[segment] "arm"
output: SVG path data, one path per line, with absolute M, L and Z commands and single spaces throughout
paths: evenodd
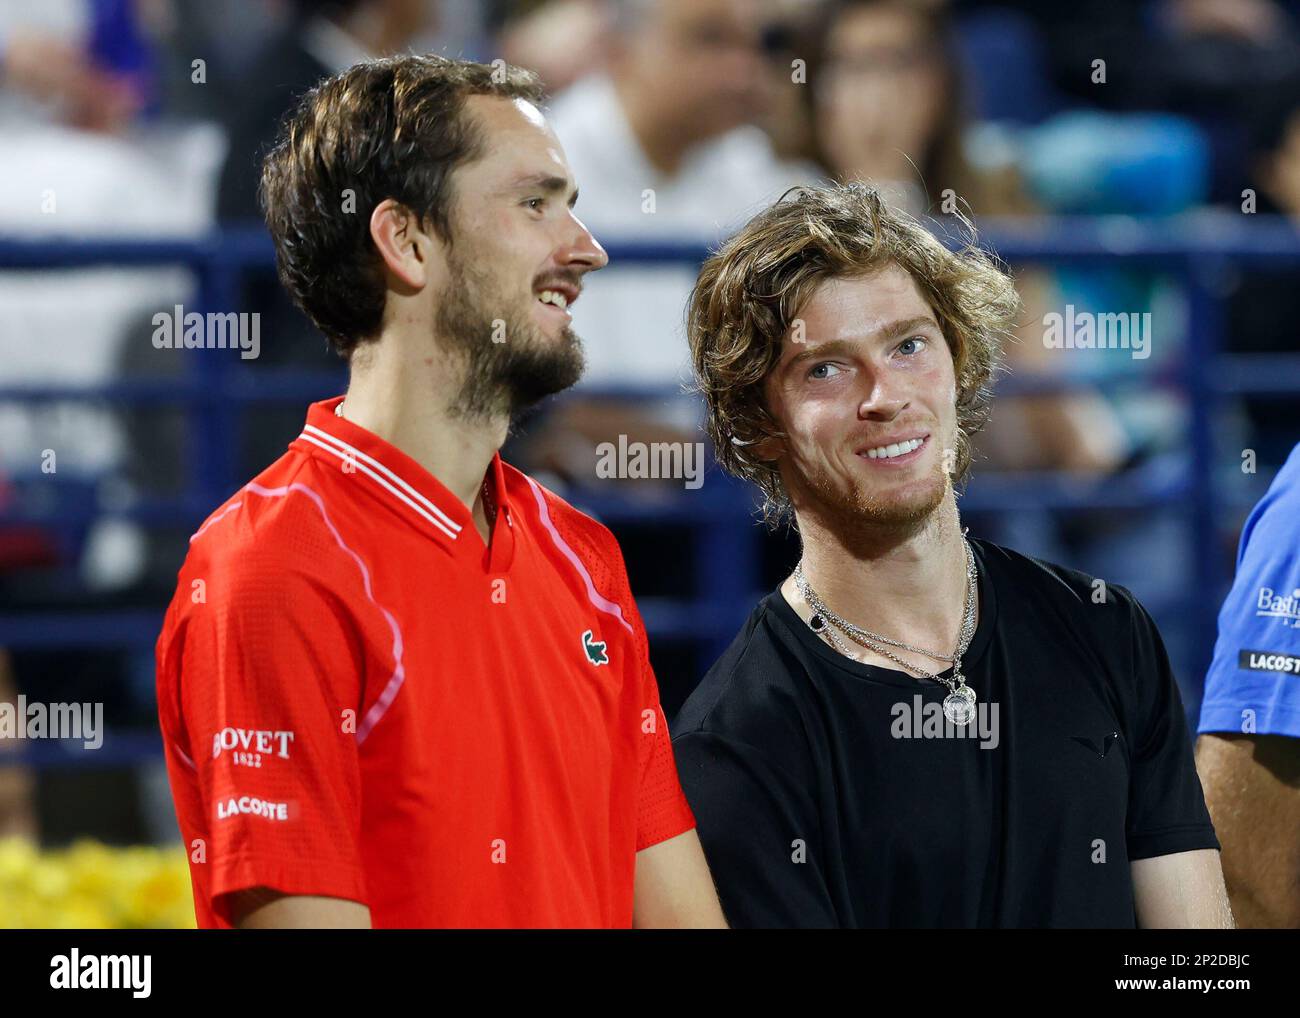
M 1218 850 L 1200 849 L 1150 858 L 1134 860 L 1131 864 L 1138 923 L 1141 928 L 1198 928 L 1231 929 L 1234 922 L 1227 898 Z
M 735 928 L 834 928 L 841 925 L 826 883 L 819 837 L 821 829 L 809 788 L 795 757 L 771 745 L 765 754 L 744 743 L 709 732 L 695 731 L 683 734 L 673 743 L 682 782 L 696 818 L 697 830 L 730 922 Z
M 240 929 L 371 929 L 370 912 L 368 906 L 348 900 L 317 896 L 283 895 L 269 888 L 259 887 L 232 895 L 230 907 L 235 926 Z
M 1196 758 L 1207 800 L 1223 849 L 1223 866 L 1233 910 L 1243 927 L 1300 928 L 1300 739 L 1274 735 L 1206 734 L 1197 741 Z
M 1131 730 L 1132 763 L 1126 833 L 1138 926 L 1148 928 L 1233 928 L 1224 885 L 1217 840 L 1193 759 L 1192 746 L 1181 697 L 1160 635 L 1146 610 L 1125 591 L 1132 606 L 1133 638 L 1133 668 L 1137 698 L 1125 731 Z
M 727 925 L 696 831 L 693 829 L 636 853 L 633 928 L 699 928 L 726 929 Z
M 238 895 L 255 888 L 272 888 L 273 895 L 316 896 L 362 902 L 366 898 L 360 851 L 361 794 L 358 752 L 348 713 L 363 701 L 357 660 L 365 633 L 325 585 L 344 588 L 343 578 L 285 567 L 262 548 L 244 553 L 238 563 L 187 562 L 180 584 L 183 625 L 170 630 L 159 643 L 159 675 L 171 677 L 159 685 L 160 723 L 165 734 L 190 760 L 173 776 L 191 782 L 206 820 L 191 817 L 185 840 L 203 839 L 206 855 L 194 890 L 210 907 L 215 926 L 234 926 L 239 918 L 229 909 Z M 186 596 L 191 576 L 207 577 L 207 599 L 196 602 Z M 304 528 L 303 541 L 315 535 Z
M 1195 757 L 1207 802 L 1218 831 L 1229 897 L 1241 926 L 1300 928 L 1300 630 L 1259 612 L 1257 598 L 1263 587 L 1288 592 L 1300 587 L 1300 527 L 1300 448 L 1299 444 L 1241 530 L 1235 582 L 1220 610 L 1214 656 L 1206 677 Z

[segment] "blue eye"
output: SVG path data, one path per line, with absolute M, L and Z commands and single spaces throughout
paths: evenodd
M 904 349 L 910 345 L 920 344 L 921 350 L 926 346 L 927 342 L 923 337 L 910 337 L 899 344 L 898 350 L 906 355 L 910 356 L 920 351 L 917 349 Z
M 839 372 L 840 368 L 832 363 L 828 362 L 822 362 L 813 366 L 808 373 L 809 378 L 825 379 L 833 376 L 826 373 L 820 373 L 825 369 Z

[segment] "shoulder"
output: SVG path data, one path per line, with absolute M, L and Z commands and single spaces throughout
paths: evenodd
M 203 578 L 211 594 L 222 594 L 247 603 L 263 596 L 275 598 L 286 611 L 298 605 L 293 596 L 308 587 L 334 588 L 357 570 L 343 536 L 331 515 L 329 479 L 311 457 L 295 456 L 291 452 L 251 480 L 210 515 L 192 535 L 181 577 Z
M 1282 547 L 1293 546 L 1300 532 L 1300 445 L 1298 443 L 1273 480 L 1266 494 L 1253 508 L 1242 530 L 1239 564 L 1252 545 L 1276 540 L 1285 542 L 1290 538 L 1290 545 L 1284 543 Z
M 1028 610 L 1039 608 L 1055 614 L 1067 613 L 1072 620 L 1082 625 L 1106 619 L 1122 619 L 1126 626 L 1134 614 L 1145 613 L 1140 604 L 1129 588 L 1091 574 L 1021 553 L 1006 547 L 981 540 L 972 540 L 980 555 L 981 564 L 993 574 L 1000 596 L 1012 595 Z M 1105 613 L 1082 610 L 1105 606 L 1115 610 Z
M 682 706 L 672 723 L 673 740 L 708 735 L 760 747 L 780 746 L 792 737 L 804 739 L 799 678 L 804 665 L 781 637 L 781 621 L 774 618 L 770 599 L 782 596 L 777 591 L 757 605 L 727 650 L 712 666 Z
M 644 628 L 630 588 L 621 548 L 614 534 L 605 526 L 529 476 L 503 462 L 503 474 L 509 499 L 517 511 L 526 515 L 529 528 L 542 548 L 553 552 L 552 559 L 562 573 L 577 577 L 575 581 L 591 604 L 623 621 L 625 629 L 644 641 Z
M 1036 642 L 1039 652 L 1076 657 L 1119 698 L 1117 704 L 1126 713 L 1148 709 L 1165 688 L 1171 673 L 1163 641 L 1153 619 L 1135 595 L 1124 585 L 979 540 L 980 558 L 995 582 L 999 626 L 1008 626 L 1017 639 Z
M 622 554 L 617 539 L 610 529 L 600 522 L 577 508 L 530 476 L 503 462 L 503 473 L 511 503 L 528 514 L 556 543 L 567 547 L 586 562 L 593 558 L 603 560 L 615 556 L 621 568 Z

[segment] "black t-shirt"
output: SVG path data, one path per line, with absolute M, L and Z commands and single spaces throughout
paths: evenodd
M 977 720 L 962 730 L 944 723 L 940 710 L 947 689 L 936 682 L 846 659 L 812 632 L 778 590 L 761 601 L 730 648 L 691 694 L 672 726 L 677 765 L 726 914 L 735 927 L 1131 927 L 1136 924 L 1130 860 L 1219 846 L 1203 800 L 1180 696 L 1160 637 L 1148 614 L 1127 590 L 983 541 L 972 541 L 979 570 L 980 618 L 962 670 L 979 699 Z

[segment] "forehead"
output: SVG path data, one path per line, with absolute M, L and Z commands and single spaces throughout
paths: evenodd
M 875 46 L 889 46 L 908 45 L 923 37 L 926 28 L 921 17 L 904 9 L 887 7 L 867 8 L 849 8 L 835 23 L 835 30 L 830 45 L 831 52 L 838 54 Z
M 759 11 L 758 0 L 661 0 L 653 8 L 653 15 L 658 17 L 663 24 L 675 27 L 694 27 L 705 25 L 725 24 L 729 27 L 746 25 L 754 22 Z
M 797 316 L 805 322 L 807 340 L 828 341 L 869 335 L 897 320 L 933 316 L 932 310 L 912 276 L 898 265 L 892 263 L 877 270 L 859 276 L 829 278 L 818 285 Z
M 467 98 L 465 111 L 478 125 L 482 133 L 484 148 L 481 157 L 474 164 L 474 177 L 500 178 L 523 172 L 569 176 L 568 164 L 559 139 L 538 108 L 526 99 L 511 99 L 495 96 L 478 95 Z

